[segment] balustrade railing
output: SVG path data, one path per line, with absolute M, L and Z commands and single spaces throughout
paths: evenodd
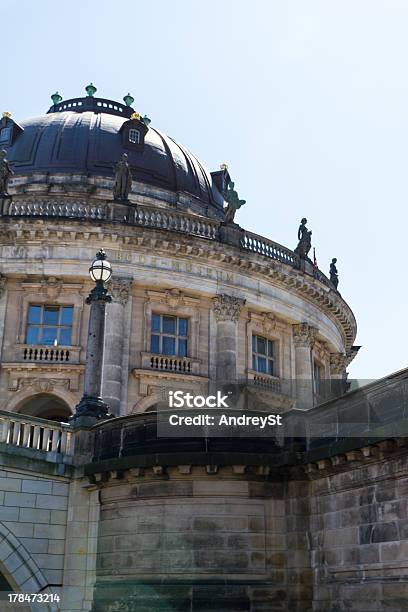
M 143 206 L 129 206 L 129 213 L 123 222 L 130 225 L 169 231 L 175 231 L 215 241 L 220 240 L 220 221 L 194 215 L 177 210 Z M 53 200 L 34 200 L 30 201 L 12 200 L 6 212 L 6 216 L 54 217 L 102 220 L 109 221 L 113 212 L 110 202 L 104 205 L 69 201 L 61 202 Z M 244 230 L 238 229 L 240 247 L 244 250 L 264 256 L 296 268 L 301 268 L 301 260 L 295 252 L 273 241 L 251 232 Z M 317 268 L 307 268 L 302 269 L 329 287 L 334 288 L 329 279 Z
M 70 351 L 67 349 L 54 348 L 40 347 L 26 347 L 23 351 L 23 361 L 43 361 L 64 362 L 68 362 L 70 359 Z
M 160 356 L 154 356 L 152 355 L 150 359 L 150 367 L 155 370 L 176 372 L 183 373 L 192 373 L 192 366 L 191 361 L 187 358 L 183 358 Z
M 17 201 L 10 202 L 8 213 L 11 216 L 56 217 L 90 219 L 99 219 L 101 220 L 106 218 L 106 211 L 105 207 L 101 205 L 72 202 L 40 201 Z
M 73 441 L 69 425 L 64 423 L 58 423 L 24 415 L 4 411 L 0 411 L 0 442 L 9 445 L 48 452 L 55 452 L 67 455 L 73 455 L 72 443 Z
M 257 253 L 293 266 L 298 265 L 298 256 L 292 251 L 272 241 L 250 232 L 245 231 L 241 240 L 241 247 L 249 251 Z

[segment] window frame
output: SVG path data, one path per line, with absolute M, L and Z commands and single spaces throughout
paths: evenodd
M 137 145 L 136 146 L 141 144 L 141 139 L 142 139 L 140 130 L 134 127 L 128 129 L 128 140 L 129 144 L 133 145 Z M 137 141 L 131 139 L 131 134 L 133 133 L 137 134 Z
M 276 369 L 277 371 L 276 362 L 277 356 L 276 352 L 277 341 L 262 335 L 253 330 L 252 334 L 251 347 L 251 355 L 252 359 L 251 361 L 252 369 L 255 373 L 271 376 L 277 378 Z M 258 340 L 262 340 L 266 342 L 265 353 L 259 352 Z M 266 371 L 259 369 L 259 359 L 265 359 L 266 365 Z M 269 350 L 271 347 L 271 354 Z
M 191 319 L 190 317 L 177 314 L 172 314 L 154 311 L 152 310 L 150 326 L 150 353 L 158 355 L 164 355 L 168 357 L 174 357 L 185 358 L 189 357 Z M 176 323 L 174 333 L 164 330 L 164 319 L 166 318 L 175 319 Z M 164 338 L 174 339 L 175 352 L 172 353 L 164 351 Z M 180 334 L 180 320 L 186 321 L 186 334 Z M 179 344 L 180 340 L 185 342 L 185 354 L 180 354 Z M 158 337 L 158 351 L 153 350 L 153 336 Z M 154 329 L 155 321 L 155 317 L 159 317 L 159 329 Z
M 73 336 L 75 317 L 75 308 L 74 304 L 55 304 L 47 303 L 29 302 L 27 306 L 27 316 L 25 330 L 25 343 L 31 345 L 54 346 L 55 339 L 57 341 L 57 346 L 73 347 Z M 57 323 L 49 323 L 45 322 L 44 312 L 48 309 L 58 310 L 58 319 Z M 44 341 L 44 329 L 57 329 L 57 336 L 53 341 L 49 342 Z M 32 307 L 40 308 L 40 322 L 30 322 L 30 312 Z M 71 322 L 68 324 L 62 322 L 63 312 L 64 308 L 71 308 Z M 37 341 L 29 341 L 29 334 L 30 328 L 39 330 Z M 68 343 L 60 341 L 62 335 L 60 334 L 66 330 L 70 330 L 70 342 Z

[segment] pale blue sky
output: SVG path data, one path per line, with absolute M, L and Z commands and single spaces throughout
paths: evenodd
M 16 121 L 48 110 L 51 95 L 57 88 L 64 97 L 82 96 L 87 82 L 94 81 L 101 96 L 120 100 L 129 91 L 136 98 L 135 107 L 152 118 L 153 125 L 180 140 L 213 171 L 226 160 L 240 196 L 248 201 L 236 219 L 243 226 L 294 248 L 299 219 L 307 216 L 320 267 L 327 273 L 330 258 L 337 256 L 341 292 L 356 314 L 359 330 L 356 343 L 364 345 L 350 370 L 351 377 L 376 378 L 407 366 L 407 273 L 408 189 L 407 178 L 408 156 L 408 4 L 402 0 L 306 0 L 189 0 L 99 1 L 0 0 L 2 31 L 1 110 L 11 111 Z

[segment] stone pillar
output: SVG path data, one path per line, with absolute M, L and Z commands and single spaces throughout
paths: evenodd
M 312 350 L 314 343 L 317 329 L 305 323 L 292 325 L 295 351 L 296 387 L 296 409 L 307 410 L 313 407 L 314 398 L 313 387 L 313 371 Z
M 123 393 L 123 385 L 126 384 L 127 372 L 123 372 L 125 336 L 129 334 L 129 330 L 125 330 L 125 310 L 130 294 L 132 280 L 130 279 L 113 277 L 109 285 L 109 290 L 112 297 L 112 302 L 108 308 L 105 333 L 105 344 L 103 374 L 103 389 L 102 394 L 105 402 L 110 406 L 112 414 L 117 416 L 121 414 L 121 404 Z
M 218 383 L 232 382 L 236 382 L 237 378 L 237 323 L 241 310 L 246 300 L 225 294 L 217 295 L 213 300 L 213 307 L 214 313 L 217 323 L 217 344 L 216 367 L 216 377 Z

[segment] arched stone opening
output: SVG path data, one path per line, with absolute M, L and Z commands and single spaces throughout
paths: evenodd
M 61 398 L 51 394 L 41 393 L 25 399 L 23 403 L 18 408 L 18 412 L 25 415 L 37 417 L 53 421 L 62 422 L 60 421 L 67 422 L 72 413 L 72 412 L 68 404 Z

